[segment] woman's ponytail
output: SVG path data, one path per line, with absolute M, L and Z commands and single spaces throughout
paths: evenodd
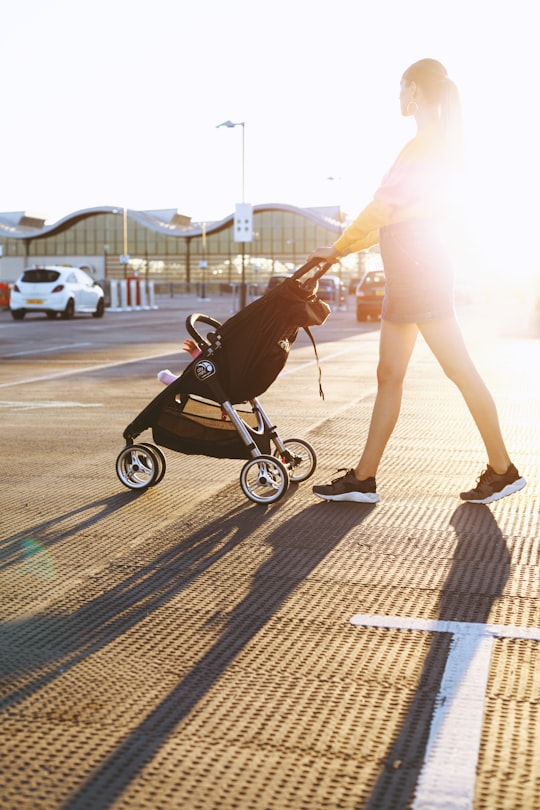
M 407 81 L 414 81 L 421 88 L 428 103 L 438 108 L 438 113 L 442 135 L 449 159 L 458 168 L 464 164 L 464 145 L 462 112 L 459 92 L 457 86 L 448 76 L 446 69 L 438 60 L 430 59 L 422 59 L 409 67 L 402 76 Z
M 460 97 L 457 85 L 449 78 L 445 78 L 440 84 L 440 90 L 439 103 L 441 130 L 449 157 L 456 167 L 462 167 L 464 160 L 464 140 L 462 110 Z

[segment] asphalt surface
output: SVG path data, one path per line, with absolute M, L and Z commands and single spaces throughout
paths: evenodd
M 258 506 L 246 498 L 238 481 L 243 462 L 165 452 L 168 467 L 162 482 L 141 493 L 124 488 L 114 470 L 124 428 L 161 389 L 154 376 L 162 368 L 180 371 L 188 360 L 180 351 L 186 314 L 198 310 L 223 320 L 231 315 L 231 299 L 161 298 L 157 311 L 106 313 L 104 320 L 47 321 L 38 315 L 17 323 L 0 311 L 0 394 L 3 484 L 0 491 L 0 591 L 1 625 L 0 806 L 3 810 L 177 810 L 323 810 L 338 808 L 538 808 L 540 804 L 540 520 L 539 508 L 540 316 L 508 302 L 464 307 L 459 313 L 470 349 L 495 398 L 512 460 L 529 482 L 525 490 L 488 507 L 460 503 L 457 493 L 472 486 L 485 464 L 484 451 L 467 409 L 420 340 L 406 382 L 401 417 L 378 474 L 379 505 L 324 503 L 312 496 L 311 487 L 356 461 L 375 394 L 378 323 L 356 324 L 353 308 L 334 311 L 326 325 L 315 330 L 326 399 L 318 397 L 318 377 L 311 342 L 300 336 L 281 375 L 260 400 L 282 436 L 306 439 L 315 449 L 319 464 L 312 479 L 292 486 L 278 503 Z

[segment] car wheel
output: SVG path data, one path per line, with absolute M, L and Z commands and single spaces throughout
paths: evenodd
M 103 317 L 105 307 L 103 298 L 100 298 L 97 305 L 95 312 L 93 313 L 93 317 L 95 318 L 99 318 Z
M 24 309 L 18 309 L 16 310 L 11 310 L 11 314 L 13 319 L 17 320 L 21 320 L 24 319 L 26 312 Z
M 62 319 L 68 320 L 73 318 L 75 311 L 75 307 L 73 299 L 69 299 L 64 310 L 61 315 Z

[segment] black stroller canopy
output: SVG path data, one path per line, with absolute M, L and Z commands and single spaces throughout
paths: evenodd
M 290 348 L 296 339 L 300 328 L 308 330 L 311 326 L 324 324 L 330 313 L 330 307 L 315 295 L 311 278 L 306 285 L 294 277 L 284 281 L 229 319 L 219 328 L 211 339 L 216 352 L 216 364 L 221 385 L 232 403 L 244 402 L 260 395 L 270 387 L 286 363 Z

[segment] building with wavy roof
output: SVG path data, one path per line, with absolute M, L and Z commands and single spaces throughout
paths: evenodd
M 243 243 L 235 241 L 233 213 L 218 222 L 197 223 L 173 210 L 139 211 L 117 207 L 97 207 L 77 211 L 51 224 L 22 212 L 0 214 L 0 281 L 14 281 L 24 268 L 37 264 L 68 264 L 87 267 L 97 279 L 112 279 L 135 275 L 144 276 L 160 285 L 185 285 L 200 282 L 230 283 L 240 280 L 243 267 L 246 282 L 265 282 L 271 274 L 284 272 L 300 265 L 315 246 L 334 242 L 342 227 L 339 207 L 303 208 L 282 204 L 263 204 L 253 206 L 252 241 Z

